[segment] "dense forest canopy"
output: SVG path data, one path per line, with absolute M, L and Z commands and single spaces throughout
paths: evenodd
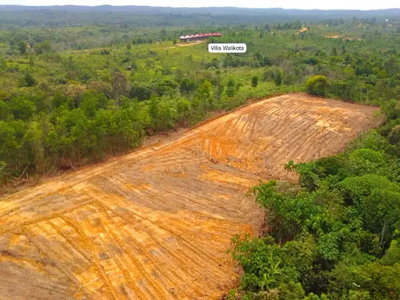
M 400 19 L 400 9 L 391 9 L 364 11 L 348 10 L 314 10 L 282 9 L 278 8 L 260 9 L 228 7 L 184 8 L 137 6 L 113 6 L 107 5 L 90 7 L 90 6 L 29 6 L 0 5 L 0 25 L 31 26 L 81 26 L 89 24 L 120 24 L 146 26 L 216 25 L 245 24 L 254 24 L 264 22 L 272 23 L 289 22 L 297 20 L 314 23 L 329 20 L 336 20 L 341 19 L 346 20 L 354 18 L 363 19 L 374 18 L 380 21 L 387 19 Z

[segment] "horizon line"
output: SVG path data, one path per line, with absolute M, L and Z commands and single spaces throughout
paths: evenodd
M 288 10 L 311 11 L 371 11 L 394 10 L 400 10 L 400 7 L 395 7 L 372 9 L 357 9 L 335 8 L 330 9 L 316 8 L 311 8 L 307 9 L 295 8 L 271 7 L 252 7 L 230 6 L 198 6 L 194 7 L 182 6 L 166 6 L 154 5 L 156 6 L 150 5 L 113 5 L 109 4 L 91 5 L 68 4 L 60 5 L 56 4 L 48 5 L 37 5 L 31 4 L 33 5 L 15 4 L 0 4 L 0 6 L 7 6 L 30 7 L 34 7 L 38 8 L 43 7 L 43 8 L 54 7 L 88 7 L 92 8 L 101 7 L 137 7 L 160 8 L 183 9 L 190 9 L 213 8 L 225 8 L 248 9 L 255 9 L 253 10 L 262 9 L 275 9 Z

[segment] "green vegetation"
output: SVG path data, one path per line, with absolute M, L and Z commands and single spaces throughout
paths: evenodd
M 311 77 L 307 80 L 306 86 L 306 92 L 312 95 L 325 96 L 327 92 L 329 85 L 329 83 L 326 77 L 327 76 L 318 75 Z
M 377 131 L 372 131 L 354 142 L 345 153 L 307 163 L 295 164 L 292 161 L 285 167 L 300 174 L 299 185 L 272 181 L 254 188 L 257 200 L 266 210 L 266 234 L 261 238 L 235 237 L 233 241 L 234 247 L 232 252 L 234 259 L 240 263 L 244 270 L 241 285 L 244 294 L 243 299 L 398 299 L 400 292 L 400 159 L 400 142 L 398 138 L 399 126 L 393 125 L 400 122 L 400 111 L 393 107 L 388 112 L 389 122 Z M 232 292 L 231 299 L 236 298 Z
M 146 135 L 180 126 L 194 124 L 207 117 L 209 111 L 233 109 L 250 98 L 255 99 L 286 92 L 307 90 L 311 93 L 372 104 L 388 103 L 400 93 L 400 55 L 396 50 L 400 41 L 400 35 L 396 33 L 396 20 L 391 28 L 381 21 L 353 19 L 332 24 L 328 27 L 313 23 L 306 32 L 296 34 L 303 24 L 296 22 L 265 25 L 198 28 L 174 27 L 153 27 L 139 28 L 128 25 L 120 26 L 115 25 L 55 28 L 39 30 L 35 27 L 20 27 L 0 30 L 0 160 L 6 163 L 2 178 L 6 181 L 24 174 L 44 173 L 67 168 L 91 161 L 103 159 L 107 155 L 131 149 L 140 145 Z M 205 44 L 183 47 L 176 46 L 176 38 L 183 34 L 197 32 L 221 31 L 224 35 L 219 42 L 245 42 L 248 46 L 247 54 L 209 54 Z M 354 40 L 332 39 L 324 37 L 335 32 L 354 35 Z
M 252 79 L 252 87 L 257 87 L 258 83 L 258 77 L 257 76 L 253 76 Z
M 100 160 L 111 154 L 127 151 L 140 145 L 147 134 L 197 123 L 207 117 L 210 111 L 231 109 L 245 103 L 246 99 L 259 99 L 270 95 L 307 90 L 311 94 L 322 95 L 377 105 L 386 105 L 400 93 L 400 54 L 396 50 L 400 42 L 399 21 L 386 22 L 375 18 L 342 20 L 308 24 L 309 31 L 297 32 L 307 24 L 297 21 L 267 24 L 230 26 L 220 25 L 194 28 L 189 25 L 155 27 L 157 17 L 149 15 L 143 18 L 153 21 L 152 26 L 139 27 L 128 24 L 87 24 L 81 27 L 51 27 L 39 28 L 32 25 L 27 26 L 22 19 L 12 21 L 19 26 L 6 26 L 10 20 L 4 19 L 5 25 L 0 31 L 0 160 L 7 164 L 2 173 L 2 180 L 7 181 L 25 174 L 40 174 L 73 167 L 91 161 Z M 247 43 L 248 52 L 244 54 L 209 54 L 205 44 L 183 47 L 176 45 L 177 37 L 183 34 L 219 31 L 225 36 L 210 41 Z M 331 34 L 340 34 L 352 40 L 327 38 Z M 17 9 L 12 13 L 25 15 Z
M 263 9 L 224 7 L 182 8 L 138 6 L 114 6 L 105 5 L 92 7 L 84 6 L 36 6 L 30 7 L 24 6 L 0 5 L 0 24 L 12 27 L 19 26 L 62 27 L 70 27 L 85 26 L 93 24 L 120 24 L 124 26 L 132 25 L 139 26 L 185 26 L 194 24 L 198 26 L 211 24 L 216 25 L 239 25 L 256 24 L 268 29 L 269 24 L 277 24 L 280 30 L 300 29 L 301 22 L 323 22 L 341 24 L 352 18 L 363 19 L 369 19 L 376 23 L 383 20 L 400 18 L 400 9 L 391 9 L 367 11 L 354 11 L 332 10 L 327 11 L 315 10 L 300 10 L 292 9 L 284 10 L 279 8 Z
M 232 256 L 243 268 L 244 274 L 241 280 L 241 290 L 231 292 L 230 299 L 259 299 L 305 299 L 309 300 L 342 299 L 361 299 L 365 300 L 386 299 L 398 299 L 400 294 L 400 130 L 400 102 L 388 101 L 382 108 L 386 113 L 388 122 L 377 130 L 373 130 L 353 142 L 344 153 L 310 162 L 295 164 L 292 160 L 286 165 L 287 169 L 295 172 L 300 176 L 298 185 L 274 181 L 263 183 L 253 189 L 258 203 L 266 210 L 265 234 L 261 238 L 242 237 L 236 236 L 233 240 Z M 321 96 L 319 82 L 325 83 L 327 79 L 316 76 L 307 81 L 307 90 Z

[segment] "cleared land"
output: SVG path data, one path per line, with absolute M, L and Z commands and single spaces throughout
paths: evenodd
M 344 149 L 346 143 L 360 133 L 378 124 L 379 120 L 373 115 L 377 108 L 315 98 L 300 94 L 291 94 L 261 101 L 215 119 L 187 132 L 175 140 L 148 147 L 103 164 L 67 174 L 37 186 L 0 199 L 0 299 L 215 299 L 237 283 L 239 277 L 227 252 L 233 234 L 256 231 L 262 221 L 262 216 L 252 197 L 245 195 L 249 187 L 261 180 L 276 179 L 295 180 L 294 175 L 285 171 L 284 166 L 290 159 L 299 162 L 333 154 Z
M 176 44 L 177 46 L 182 47 L 191 46 L 200 44 L 208 42 L 205 40 L 201 41 L 197 41 L 190 43 L 184 43 Z

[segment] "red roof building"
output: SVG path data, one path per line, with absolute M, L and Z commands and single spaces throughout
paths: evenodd
M 181 36 L 179 39 L 184 42 L 188 41 L 192 41 L 201 40 L 207 39 L 211 37 L 222 37 L 222 34 L 220 33 L 200 33 L 200 34 Z

